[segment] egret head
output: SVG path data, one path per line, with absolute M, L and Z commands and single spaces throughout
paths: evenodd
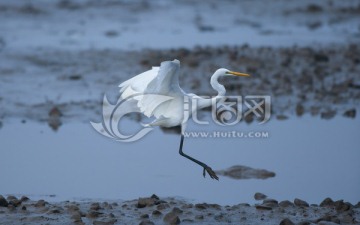
M 217 74 L 219 76 L 234 76 L 247 77 L 251 76 L 249 74 L 236 72 L 223 68 L 219 68 L 221 69 L 216 70 L 215 74 Z
M 220 68 L 219 70 L 218 68 L 218 73 L 219 71 L 222 75 L 227 76 L 243 76 L 248 77 L 251 75 L 244 73 L 237 72 L 231 71 L 229 70 L 224 68 Z

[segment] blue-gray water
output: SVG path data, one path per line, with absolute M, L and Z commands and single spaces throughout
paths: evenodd
M 203 178 L 201 168 L 178 154 L 179 135 L 164 134 L 158 128 L 139 141 L 131 143 L 120 143 L 99 135 L 89 124 L 79 123 L 64 124 L 56 133 L 46 125 L 33 122 L 22 124 L 18 121 L 8 121 L 0 130 L 1 155 L 0 160 L 0 194 L 25 194 L 33 198 L 47 198 L 43 195 L 57 195 L 52 200 L 67 200 L 75 198 L 130 199 L 156 194 L 160 196 L 180 196 L 198 202 L 204 201 L 225 204 L 236 204 L 242 202 L 254 203 L 253 194 L 259 191 L 278 200 L 301 198 L 311 203 L 319 203 L 325 198 L 342 199 L 355 203 L 360 200 L 360 166 L 359 135 L 360 131 L 359 120 L 337 117 L 331 120 L 323 120 L 317 118 L 305 117 L 280 121 L 272 120 L 264 125 L 242 123 L 236 130 L 247 131 L 269 131 L 269 138 L 230 138 L 206 139 L 186 138 L 184 148 L 185 152 L 207 163 L 215 170 L 224 169 L 234 165 L 242 165 L 269 170 L 276 173 L 276 177 L 263 180 L 235 180 L 222 176 L 219 181 Z M 211 126 L 198 126 L 190 124 L 187 131 L 207 131 L 236 129 Z M 128 121 L 128 126 L 135 122 Z

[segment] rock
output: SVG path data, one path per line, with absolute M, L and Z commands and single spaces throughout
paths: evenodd
M 93 225 L 112 225 L 116 223 L 118 221 L 115 219 L 111 219 L 113 220 L 105 221 L 95 221 L 94 220 Z
M 155 225 L 152 221 L 148 220 L 143 220 L 138 224 L 141 225 Z
M 330 207 L 334 206 L 334 202 L 331 198 L 327 198 L 323 200 L 320 204 L 321 207 Z
M 170 212 L 164 216 L 163 220 L 165 223 L 173 225 L 174 224 L 180 224 L 180 220 L 177 213 L 173 212 Z
M 114 30 L 109 30 L 105 32 L 105 36 L 110 37 L 108 38 L 116 37 L 120 34 L 116 31 Z
M 208 208 L 208 205 L 206 203 L 202 203 L 200 204 L 195 204 L 195 208 L 200 210 L 204 210 L 204 209 Z
M 184 211 L 178 208 L 179 207 L 174 207 L 172 210 L 172 212 L 179 214 L 182 214 L 183 212 Z
M 352 207 L 352 205 L 350 203 L 346 202 L 342 201 L 344 200 L 341 200 L 334 202 L 335 209 L 338 211 L 347 211 L 351 209 Z
M 307 7 L 307 11 L 311 13 L 316 13 L 324 11 L 322 10 L 324 9 L 320 6 L 316 4 L 309 4 Z
M 71 218 L 75 221 L 77 221 L 81 220 L 81 216 L 82 217 L 80 212 L 76 212 L 72 213 L 72 214 Z
M 322 221 L 317 224 L 319 225 L 338 225 L 338 223 L 336 223 L 329 221 Z
M 303 115 L 305 110 L 303 105 L 299 103 L 298 103 L 296 107 L 296 115 L 298 116 L 302 116 Z
M 76 205 L 69 205 L 64 207 L 68 208 L 67 209 L 69 213 L 70 212 L 71 214 L 71 212 L 75 212 L 79 211 L 79 207 Z
M 294 203 L 296 206 L 303 207 L 309 207 L 309 204 L 307 202 L 297 198 L 295 198 Z
M 48 203 L 46 201 L 42 200 L 38 200 L 35 204 L 34 206 L 37 207 L 46 207 L 44 206 Z
M 86 214 L 87 219 L 88 218 L 96 218 L 100 215 L 103 214 L 103 213 L 91 210 Z
M 9 211 L 13 211 L 17 208 L 13 205 L 9 204 L 7 207 Z
M 57 131 L 60 126 L 62 125 L 61 118 L 62 114 L 58 107 L 55 106 L 49 111 L 48 124 L 54 131 Z
M 137 207 L 139 208 L 150 207 L 155 205 L 156 202 L 157 204 L 158 200 L 159 199 L 153 198 L 149 197 L 151 198 L 139 198 L 138 200 Z
M 15 196 L 11 195 L 10 194 L 7 198 L 8 201 L 14 200 L 18 200 Z
M 290 219 L 286 218 L 282 220 L 279 225 L 295 225 Z
M 157 195 L 153 194 L 152 194 L 150 198 L 157 199 L 155 200 L 160 200 L 160 199 Z
M 288 116 L 284 115 L 278 115 L 275 117 L 279 120 L 284 120 L 288 119 Z
M 185 204 L 181 206 L 181 209 L 187 209 L 195 207 L 194 206 L 194 205 L 190 203 L 191 204 Z
M 166 203 L 162 203 L 158 205 L 157 206 L 158 211 L 159 210 L 163 210 L 170 207 L 170 205 Z
M 264 205 L 255 205 L 255 208 L 259 210 L 272 210 L 272 207 L 271 207 Z
M 218 174 L 223 176 L 227 176 L 234 179 L 250 179 L 254 178 L 259 179 L 265 179 L 273 177 L 275 177 L 275 173 L 273 172 L 262 169 L 255 169 L 250 167 L 238 165 L 229 168 L 225 170 L 215 171 Z
M 360 208 L 360 202 L 359 202 L 353 207 L 357 208 Z
M 62 208 L 58 207 L 55 208 L 48 211 L 50 212 L 47 213 L 52 214 L 59 214 L 64 210 Z
M 0 196 L 0 207 L 7 207 L 8 206 L 8 202 L 1 194 Z
M 22 196 L 20 199 L 21 202 L 25 202 L 29 200 L 31 200 L 26 196 Z
M 322 119 L 329 119 L 333 118 L 336 114 L 336 111 L 334 110 L 329 110 L 325 112 L 321 112 L 320 116 L 321 116 Z
M 155 209 L 152 213 L 153 216 L 159 216 L 163 214 L 159 211 L 157 209 L 156 211 Z
M 257 200 L 263 200 L 268 197 L 265 195 L 265 194 L 257 192 L 257 193 L 254 194 L 254 199 Z
M 24 211 L 28 210 L 27 209 L 26 206 L 22 206 L 21 210 L 22 209 Z
M 294 206 L 294 203 L 291 202 L 287 200 L 283 200 L 285 201 L 281 201 L 279 204 L 280 207 L 284 207 L 285 209 L 285 207 Z
M 317 62 L 327 62 L 329 61 L 329 57 L 327 55 L 323 54 L 319 54 L 321 53 L 317 54 L 314 54 L 314 60 Z
M 261 205 L 272 207 L 277 207 L 278 205 L 278 201 L 274 199 L 265 199 L 264 201 L 263 199 L 263 204 Z
M 92 203 L 90 207 L 90 210 L 98 211 L 99 210 L 103 208 L 101 208 L 99 203 Z
M 321 223 L 319 222 L 333 222 L 339 224 L 340 222 L 340 220 L 336 217 L 338 216 L 325 215 L 321 217 L 318 219 L 314 221 L 319 224 Z
M 144 214 L 139 217 L 143 219 L 148 219 L 149 217 L 149 215 L 148 214 Z
M 351 109 L 344 112 L 343 116 L 351 118 L 355 118 L 356 116 L 356 109 L 354 108 L 355 109 Z
M 204 218 L 204 216 L 202 215 L 196 215 L 195 218 L 197 220 L 203 220 Z
M 312 223 L 308 221 L 302 221 L 297 224 L 298 225 L 311 225 Z
M 9 200 L 8 204 L 10 204 L 16 207 L 20 206 L 22 202 L 20 200 L 16 199 L 11 199 L 13 200 Z

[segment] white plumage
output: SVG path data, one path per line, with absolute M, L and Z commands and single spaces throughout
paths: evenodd
M 202 98 L 194 94 L 187 94 L 179 87 L 179 79 L 180 61 L 176 60 L 162 62 L 160 67 L 154 67 L 150 70 L 144 72 L 124 82 L 119 85 L 121 95 L 120 100 L 125 100 L 126 103 L 132 103 L 129 108 L 133 108 L 135 106 L 137 112 L 140 112 L 148 117 L 155 117 L 155 120 L 145 126 L 158 126 L 171 127 L 181 125 L 181 139 L 179 151 L 180 154 L 203 167 L 203 175 L 205 176 L 206 172 L 214 179 L 218 179 L 214 171 L 209 166 L 185 154 L 182 150 L 184 138 L 183 132 L 184 133 L 188 117 L 184 117 L 184 97 L 191 99 L 196 98 L 197 106 L 197 110 L 211 105 L 213 101 L 225 95 L 225 87 L 218 82 L 218 78 L 221 76 L 231 75 L 242 76 L 249 76 L 249 75 L 232 71 L 222 68 L 216 71 L 211 78 L 210 83 L 213 88 L 218 92 L 216 99 L 208 99 Z M 191 115 L 191 109 L 188 114 Z

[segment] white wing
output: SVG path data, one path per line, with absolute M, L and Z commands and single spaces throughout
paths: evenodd
M 183 98 L 184 92 L 179 86 L 179 75 L 180 63 L 177 59 L 172 61 L 166 61 L 161 63 L 160 67 L 153 67 L 152 69 L 138 75 L 120 84 L 120 91 L 122 99 L 130 98 L 134 99 L 143 114 L 149 117 L 154 116 L 158 119 L 166 118 L 170 118 L 175 115 L 182 114 Z

